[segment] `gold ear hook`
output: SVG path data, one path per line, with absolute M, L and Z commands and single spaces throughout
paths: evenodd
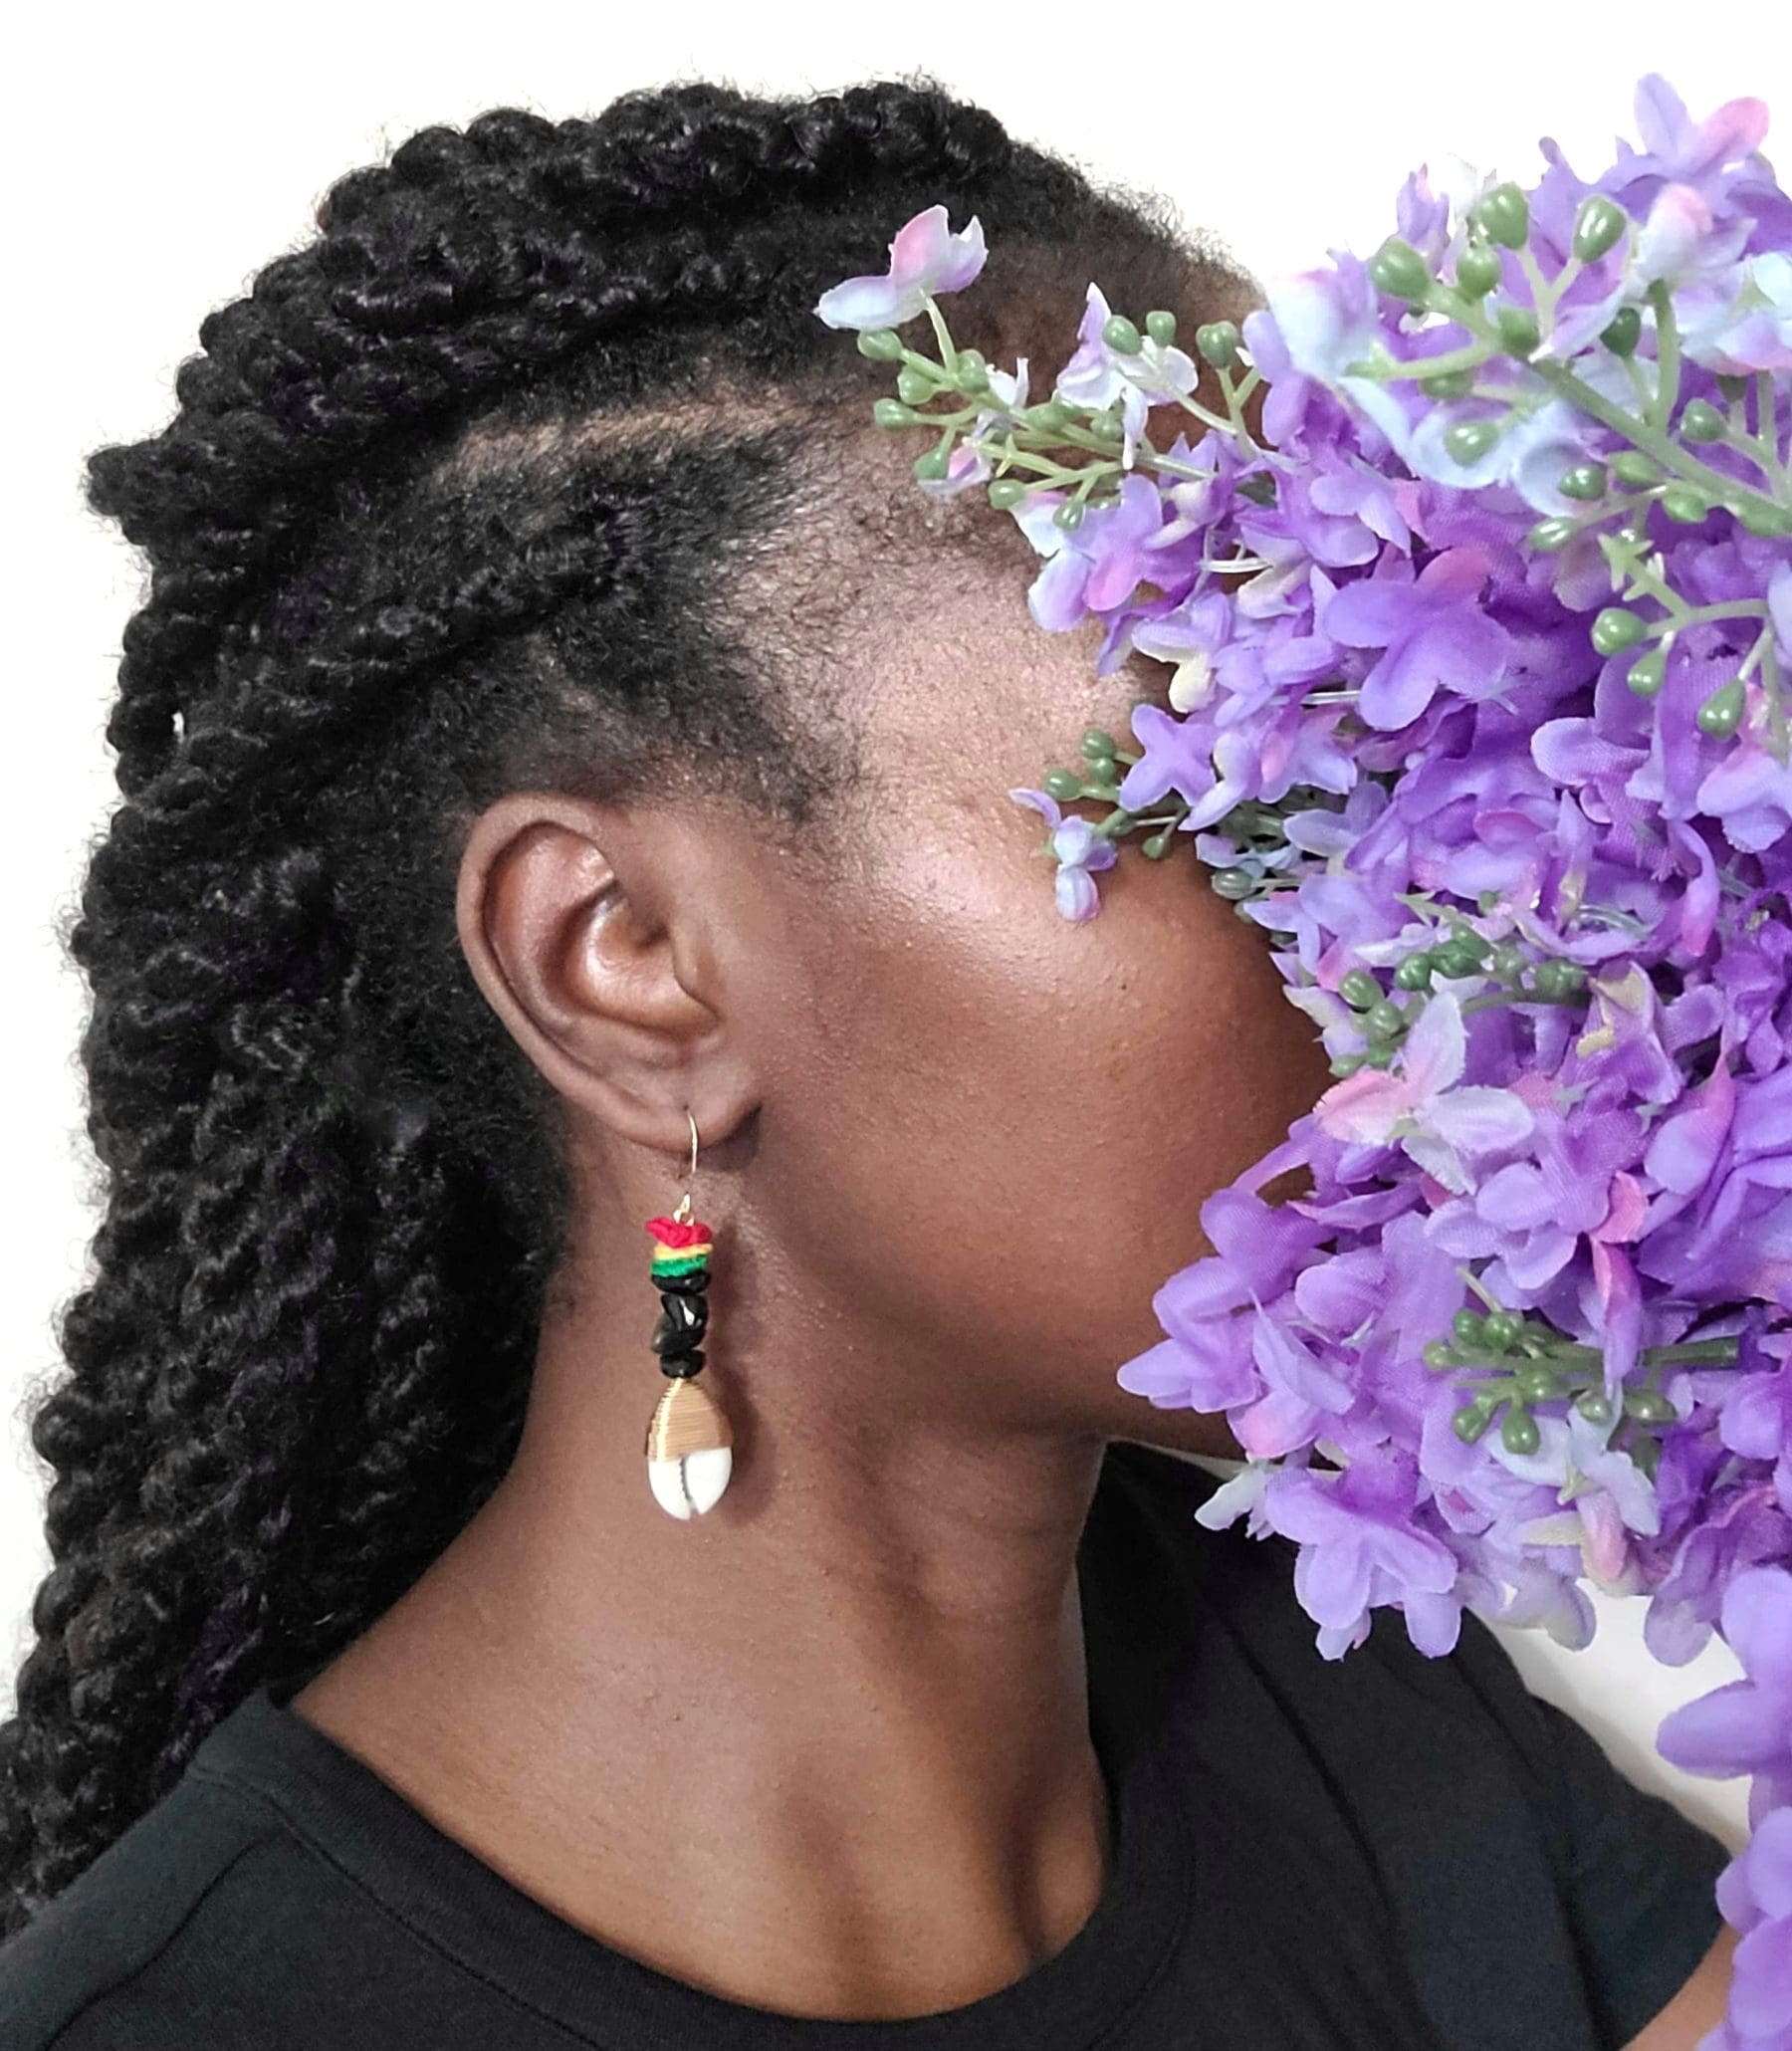
M 683 1223 L 690 1221 L 693 1204 L 692 1192 L 688 1188 L 671 1215 L 676 1222 Z M 693 1180 L 696 1171 L 699 1141 L 698 1127 L 687 1105 L 687 1117 L 691 1130 L 691 1158 L 689 1174 Z

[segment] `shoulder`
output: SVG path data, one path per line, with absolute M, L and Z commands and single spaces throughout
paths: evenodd
M 291 1850 L 276 1815 L 245 1795 L 189 1771 L 22 1929 L 0 1944 L 0 2041 L 12 2051 L 80 2051 L 104 2045 L 111 2051 L 165 2041 L 161 2035 L 138 2035 L 129 2017 L 139 1989 L 176 1962 L 191 1937 L 224 1903 L 253 1901 Z

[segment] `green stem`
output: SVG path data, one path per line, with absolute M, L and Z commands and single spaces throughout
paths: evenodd
M 1647 295 L 1656 314 L 1658 378 L 1656 400 L 1648 421 L 1656 430 L 1665 432 L 1679 397 L 1680 369 L 1680 342 L 1670 289 L 1665 280 L 1657 279 L 1647 288 Z

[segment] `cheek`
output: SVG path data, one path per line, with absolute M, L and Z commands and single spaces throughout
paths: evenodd
M 1074 1386 L 1160 1336 L 1149 1296 L 1170 1273 L 1209 1251 L 1198 1226 L 1202 1201 L 1273 1147 L 1332 1078 L 1311 1024 L 1285 1002 L 1265 937 L 1213 893 L 1189 846 L 1154 864 L 1129 845 L 1100 880 L 1102 911 L 1076 924 L 1054 910 L 1051 861 L 1027 853 L 1044 836 L 1017 810 L 977 833 L 976 858 L 943 859 L 938 841 L 885 861 L 851 895 L 866 917 L 793 926 L 801 1004 L 788 1010 L 769 1090 L 764 1144 L 775 1161 L 782 1241 L 821 1267 L 859 1315 L 884 1315 L 917 1346 L 932 1337 L 989 1373 L 1006 1357 L 1037 1392 L 1055 1362 Z

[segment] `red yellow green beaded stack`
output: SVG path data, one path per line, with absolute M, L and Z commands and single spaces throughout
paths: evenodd
M 659 1216 L 646 1221 L 645 1229 L 657 1242 L 652 1255 L 651 1272 L 656 1282 L 661 1276 L 687 1274 L 706 1267 L 713 1248 L 711 1227 L 697 1220 L 682 1222 L 667 1216 Z

